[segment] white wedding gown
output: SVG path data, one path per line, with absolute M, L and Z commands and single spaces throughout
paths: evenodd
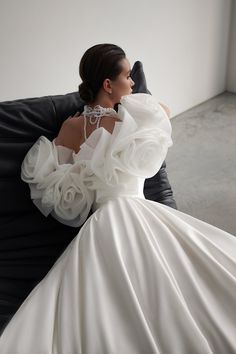
M 0 354 L 168 354 L 236 354 L 236 238 L 227 232 L 165 205 L 145 199 L 143 193 L 144 178 L 153 176 L 160 168 L 172 143 L 170 122 L 165 112 L 152 95 L 146 94 L 133 94 L 122 97 L 117 114 L 121 121 L 116 123 L 112 135 L 102 127 L 95 130 L 82 145 L 78 154 L 67 148 L 56 145 L 45 137 L 40 137 L 27 154 L 22 165 L 22 179 L 29 183 L 32 200 L 45 215 L 51 214 L 60 221 L 73 226 L 81 225 L 85 221 L 91 207 L 94 212 L 84 224 L 78 233 L 45 277 L 31 292 L 6 327 L 0 338 Z

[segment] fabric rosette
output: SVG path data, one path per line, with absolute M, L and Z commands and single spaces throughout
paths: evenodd
M 88 178 L 91 173 L 85 161 L 78 161 L 74 163 L 65 163 L 59 164 L 58 159 L 58 150 L 46 137 L 41 136 L 28 152 L 22 164 L 21 178 L 29 184 L 32 201 L 45 216 L 51 215 L 56 219 L 65 224 L 76 227 L 82 225 L 89 213 L 94 199 L 94 192 L 88 188 L 90 183 Z
M 103 178 L 106 183 L 110 185 L 115 185 L 122 182 L 122 175 L 127 174 L 143 178 L 151 177 L 157 173 L 166 157 L 169 148 L 173 143 L 169 134 L 159 128 L 153 127 L 155 128 L 147 128 L 139 129 L 128 135 L 113 141 L 111 149 L 107 151 L 105 158 L 104 156 Z
M 151 177 L 157 173 L 166 157 L 169 147 L 173 145 L 171 134 L 172 128 L 168 116 L 164 110 L 154 97 L 149 94 L 136 94 L 122 96 L 120 105 L 118 111 L 118 115 L 122 122 L 117 124 L 111 137 L 110 142 L 110 146 L 108 146 L 103 159 L 100 159 L 100 167 L 95 160 L 94 165 L 102 178 L 108 185 L 113 186 L 124 183 L 125 185 L 125 179 L 123 176 L 133 175 L 141 178 L 147 178 Z
M 125 139 L 116 146 L 113 155 L 113 159 L 116 155 L 117 159 L 117 167 L 123 171 L 128 173 L 128 172 L 139 177 L 147 178 L 153 176 L 160 168 L 166 156 L 168 149 L 172 144 L 170 137 L 161 130 L 157 128 L 151 129 L 143 129 L 136 132 L 132 134 L 132 136 Z
M 85 221 L 93 204 L 94 198 L 94 191 L 90 190 L 87 183 L 88 168 L 82 163 L 78 163 L 66 169 L 65 168 L 63 176 L 56 179 L 53 185 L 50 184 L 45 191 L 46 200 L 43 195 L 42 203 L 52 207 L 52 216 L 65 224 L 76 227 L 82 225 Z

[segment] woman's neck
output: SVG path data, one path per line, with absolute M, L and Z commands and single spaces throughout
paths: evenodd
M 88 104 L 89 106 L 93 108 L 97 105 L 99 105 L 105 108 L 111 108 L 115 109 L 114 108 L 115 103 L 107 96 L 103 95 L 104 96 L 99 96 L 98 94 L 98 96 L 95 100 L 95 101 L 90 104 Z

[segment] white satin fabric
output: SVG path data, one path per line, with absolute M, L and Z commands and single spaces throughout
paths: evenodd
M 45 215 L 51 214 L 59 220 L 73 226 L 82 224 L 92 205 L 94 212 L 84 224 L 78 233 L 42 281 L 34 288 L 6 327 L 0 339 L 0 354 L 7 354 L 202 354 L 236 354 L 236 237 L 211 225 L 162 204 L 146 200 L 143 195 L 144 178 L 154 175 L 161 165 L 171 144 L 171 126 L 166 114 L 153 97 L 147 94 L 135 94 L 122 97 L 118 113 L 122 121 L 116 124 L 112 135 L 103 128 L 99 128 L 85 141 L 77 155 L 68 149 L 56 146 L 44 137 L 40 138 L 28 153 L 22 165 L 22 177 L 30 186 L 32 199 Z

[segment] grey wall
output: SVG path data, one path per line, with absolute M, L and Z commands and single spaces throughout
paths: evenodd
M 228 64 L 227 71 L 226 88 L 228 91 L 236 93 L 236 64 L 235 66 L 236 60 L 236 0 L 233 0 L 232 3 L 231 19 L 230 34 L 228 50 Z
M 88 0 L 84 1 L 68 0 L 37 0 L 2 0 L 0 4 L 0 101 L 51 94 L 62 94 L 76 90 L 80 81 L 78 73 L 78 66 L 81 56 L 88 47 L 101 42 L 111 42 L 123 47 L 132 65 L 137 60 L 141 60 L 144 66 L 149 88 L 153 95 L 170 107 L 172 117 L 212 97 L 225 90 L 230 17 L 232 0 L 149 0 L 145 1 L 125 0 Z

